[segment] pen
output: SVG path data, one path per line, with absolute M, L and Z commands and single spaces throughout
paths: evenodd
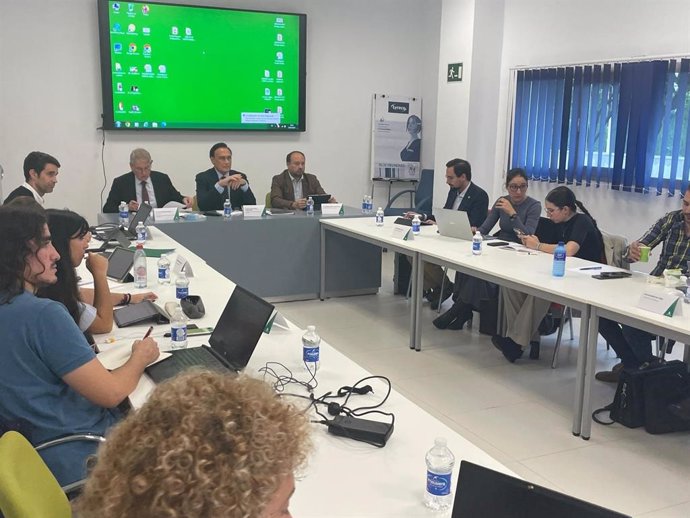
M 150 335 L 153 329 L 153 326 L 150 326 L 144 336 L 142 340 L 148 338 Z
M 600 266 L 595 266 L 593 267 L 585 267 L 580 269 L 580 271 L 593 270 L 599 270 L 603 268 Z

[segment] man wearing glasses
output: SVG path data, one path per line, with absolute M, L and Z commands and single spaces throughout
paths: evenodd
M 115 213 L 119 211 L 119 205 L 121 201 L 127 202 L 129 211 L 137 211 L 141 202 L 146 202 L 155 208 L 163 207 L 171 201 L 181 203 L 189 208 L 192 204 L 192 197 L 181 195 L 173 185 L 168 175 L 151 169 L 153 161 L 149 152 L 145 149 L 138 148 L 131 151 L 129 164 L 131 171 L 114 179 L 106 202 L 103 208 L 103 213 Z
M 213 167 L 196 175 L 196 193 L 199 210 L 222 210 L 225 200 L 229 198 L 233 209 L 241 209 L 244 204 L 252 205 L 256 204 L 256 200 L 249 186 L 246 175 L 232 169 L 232 150 L 224 143 L 217 143 L 211 147 L 209 154 Z

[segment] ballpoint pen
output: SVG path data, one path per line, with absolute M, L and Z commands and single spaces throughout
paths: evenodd
M 595 266 L 593 267 L 588 267 L 580 268 L 580 271 L 595 270 L 599 270 L 603 268 L 600 266 Z
M 143 340 L 149 337 L 153 329 L 153 326 L 150 326 L 144 336 L 142 340 Z

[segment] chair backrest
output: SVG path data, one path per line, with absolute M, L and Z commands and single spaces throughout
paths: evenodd
M 628 241 L 625 237 L 618 235 L 609 233 L 605 231 L 601 230 L 601 232 L 604 244 L 604 249 L 606 256 L 607 264 L 620 268 L 629 269 L 630 267 L 628 262 L 624 260 L 625 251 L 628 245 Z
M 418 183 L 415 195 L 415 211 L 431 215 L 433 204 L 433 187 L 434 169 L 425 169 L 421 171 L 419 184 Z
M 265 208 L 271 208 L 271 194 L 269 191 L 265 196 Z
M 14 431 L 9 431 L 0 437 L 0 510 L 5 518 L 71 518 L 72 514 L 68 499 L 55 478 L 40 456 L 29 442 L 20 434 Z

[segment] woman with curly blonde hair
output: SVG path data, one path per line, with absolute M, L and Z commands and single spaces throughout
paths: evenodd
M 277 397 L 267 383 L 244 376 L 236 378 L 221 374 L 197 371 L 179 376 L 160 385 L 141 409 L 133 413 L 111 431 L 107 442 L 99 451 L 97 463 L 76 506 L 81 518 L 175 518 L 179 517 L 192 518 L 270 518 L 290 515 L 288 509 L 290 497 L 294 491 L 294 472 L 305 463 L 310 444 L 307 420 L 300 412 Z

